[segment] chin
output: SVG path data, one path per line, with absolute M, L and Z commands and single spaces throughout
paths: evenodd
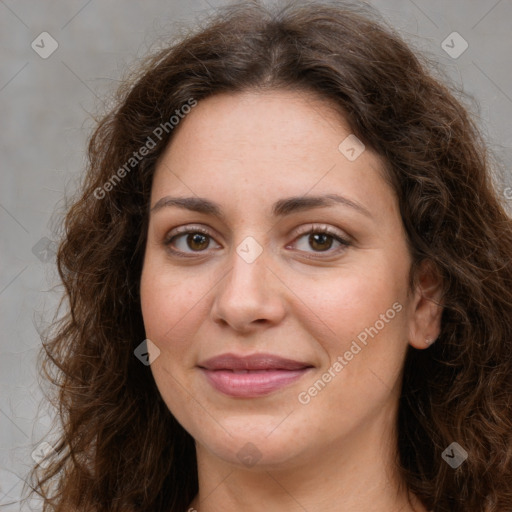
M 205 432 L 201 431 L 200 436 L 196 438 L 197 443 L 201 445 L 210 453 L 229 464 L 255 471 L 291 467 L 295 465 L 303 454 L 308 451 L 308 446 L 302 445 L 297 436 L 293 431 L 297 431 L 300 427 L 289 429 L 280 424 L 283 418 L 266 418 L 258 422 L 254 417 L 248 418 L 244 421 L 239 416 L 234 422 L 223 421 L 223 426 L 226 430 L 219 426 L 215 431 L 209 431 L 214 435 L 204 436 Z

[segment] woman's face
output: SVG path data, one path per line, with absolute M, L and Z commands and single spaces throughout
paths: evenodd
M 342 119 L 320 100 L 299 92 L 276 91 L 261 93 L 222 94 L 202 101 L 185 117 L 157 167 L 151 192 L 151 214 L 141 284 L 142 310 L 147 337 L 153 344 L 151 369 L 163 399 L 179 422 L 209 454 L 239 465 L 292 465 L 342 446 L 369 431 L 384 431 L 395 419 L 401 373 L 408 342 L 420 346 L 426 333 L 434 339 L 438 331 L 425 331 L 416 294 L 408 294 L 408 275 L 411 263 L 396 197 L 381 176 L 382 162 L 371 150 L 360 145 Z M 191 198 L 181 206 L 170 199 Z

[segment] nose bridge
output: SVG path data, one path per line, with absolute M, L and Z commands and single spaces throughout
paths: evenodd
M 261 301 L 266 294 L 267 279 L 265 274 L 269 271 L 266 265 L 268 262 L 268 247 L 264 247 L 262 237 L 258 237 L 259 241 L 253 236 L 246 236 L 234 249 L 233 253 L 230 260 L 230 265 L 232 269 L 227 276 L 227 280 L 224 289 L 232 299 L 241 300 L 247 305 L 251 302 L 255 303 Z
M 272 272 L 268 266 L 270 262 L 268 257 L 270 253 L 268 246 L 264 247 L 262 237 L 247 236 L 233 249 L 229 262 L 230 269 L 219 284 L 212 310 L 215 319 L 221 319 L 238 330 L 249 326 L 252 322 L 264 320 L 276 321 L 283 309 L 275 286 L 270 286 Z

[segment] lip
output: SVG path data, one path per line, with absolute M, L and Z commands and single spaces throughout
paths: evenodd
M 255 354 L 243 356 L 228 353 L 211 358 L 197 365 L 212 387 L 223 394 L 233 397 L 246 398 L 253 398 L 267 395 L 293 383 L 313 368 L 311 364 L 281 357 L 271 354 Z

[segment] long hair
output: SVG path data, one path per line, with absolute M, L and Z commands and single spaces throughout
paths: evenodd
M 88 165 L 79 190 L 66 213 L 57 258 L 58 270 L 66 291 L 61 302 L 67 311 L 55 321 L 41 352 L 41 370 L 58 391 L 50 396 L 59 411 L 60 433 L 48 466 L 33 468 L 34 487 L 44 499 L 44 511 L 147 512 L 184 511 L 198 491 L 197 468 L 194 440 L 173 417 L 160 396 L 150 370 L 133 355 L 145 336 L 140 305 L 139 287 L 147 229 L 149 197 L 155 165 L 176 130 L 171 116 L 182 117 L 186 106 L 221 92 L 287 89 L 314 93 L 340 108 L 354 134 L 383 158 L 387 180 L 395 189 L 412 259 L 410 287 L 415 285 L 416 270 L 423 259 L 433 262 L 445 284 L 440 338 L 426 350 L 407 349 L 397 423 L 399 453 L 396 462 L 405 485 L 433 512 L 499 511 L 512 510 L 512 222 L 493 184 L 489 153 L 464 104 L 432 73 L 427 60 L 412 51 L 399 35 L 364 10 L 335 3 L 294 2 L 270 9 L 254 1 L 228 6 L 177 41 L 149 56 L 140 68 L 118 91 L 115 107 L 100 119 L 88 145 Z M 456 470 L 443 459 L 443 451 L 455 441 L 469 454 Z M 150 148 L 143 157 L 141 147 Z

